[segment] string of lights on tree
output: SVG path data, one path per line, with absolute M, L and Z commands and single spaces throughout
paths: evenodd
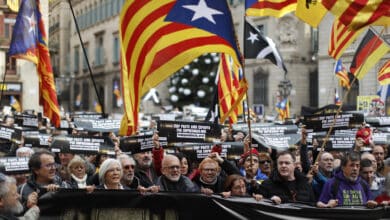
M 193 104 L 200 107 L 209 107 L 213 97 L 214 93 L 214 89 L 216 89 L 215 83 L 215 79 L 217 72 L 219 61 L 219 54 L 215 53 L 209 53 L 201 56 L 181 69 L 170 77 L 169 94 L 170 103 L 175 107 L 182 108 L 183 106 Z

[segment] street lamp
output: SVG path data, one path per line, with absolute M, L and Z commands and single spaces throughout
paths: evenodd
M 286 76 L 284 79 L 279 82 L 278 87 L 279 93 L 283 99 L 287 98 L 290 94 L 292 89 L 292 82 L 291 84 L 290 80 L 286 79 Z

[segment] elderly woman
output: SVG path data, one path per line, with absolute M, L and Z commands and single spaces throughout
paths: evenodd
M 66 182 L 66 187 L 78 189 L 87 189 L 87 191 L 92 191 L 94 188 L 94 186 L 88 186 L 87 183 L 86 165 L 86 161 L 84 159 L 77 155 L 75 155 L 70 161 L 68 164 L 67 168 L 70 175 L 70 180 Z
M 244 196 L 249 197 L 249 195 L 247 191 L 245 177 L 244 177 L 240 175 L 234 174 L 228 176 L 225 181 L 224 188 L 224 192 L 222 192 L 222 197 L 227 198 L 233 196 Z M 253 197 L 256 201 L 260 201 L 263 197 L 262 195 L 253 193 L 252 195 Z
M 96 189 L 127 189 L 129 188 L 125 187 L 120 183 L 123 173 L 122 167 L 120 161 L 110 158 L 104 161 L 101 165 L 99 171 L 99 179 L 100 185 L 96 187 L 98 188 Z

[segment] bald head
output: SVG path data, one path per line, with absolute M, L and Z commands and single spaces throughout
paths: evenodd
M 180 161 L 177 157 L 173 155 L 168 154 L 166 155 L 165 155 L 162 161 L 162 173 L 165 177 L 171 181 L 176 182 L 180 179 L 180 168 L 181 166 Z

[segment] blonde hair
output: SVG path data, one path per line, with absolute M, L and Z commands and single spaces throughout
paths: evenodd
M 216 165 L 217 166 L 217 170 L 218 172 L 220 171 L 220 167 L 217 161 L 214 160 L 208 157 L 207 157 L 203 159 L 199 165 L 199 170 L 202 170 L 204 165 L 207 163 L 211 163 Z

